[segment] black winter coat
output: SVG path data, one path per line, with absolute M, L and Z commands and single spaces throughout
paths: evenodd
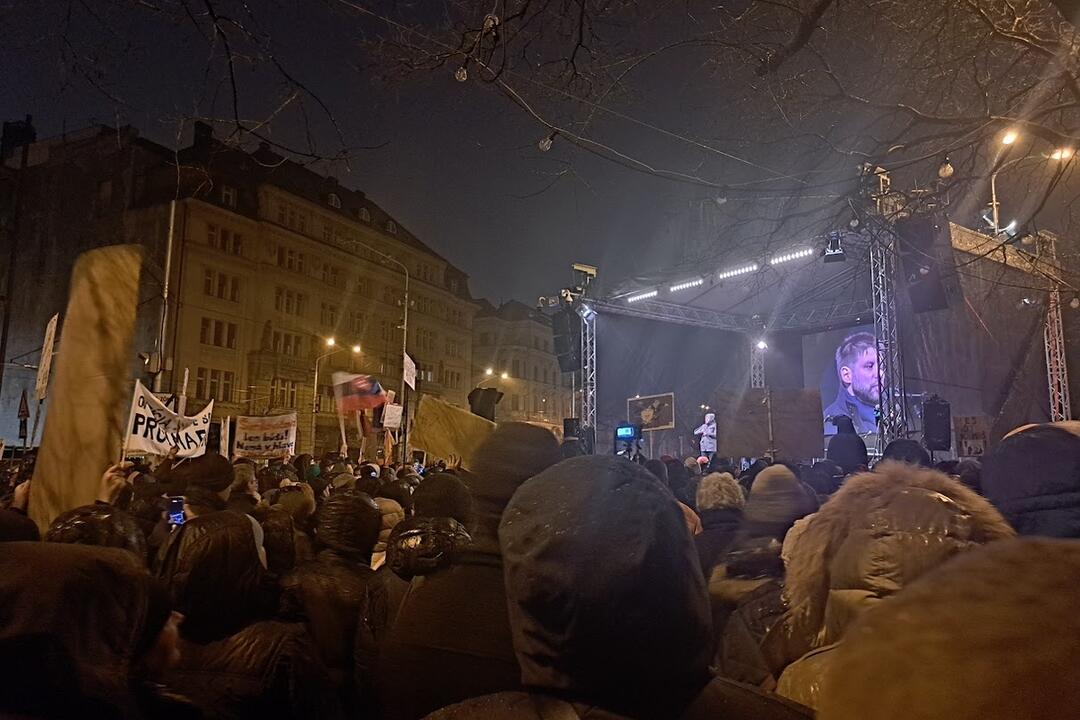
M 708 579 L 715 564 L 736 538 L 742 522 L 742 511 L 737 508 L 719 508 L 698 512 L 702 523 L 702 532 L 694 537 L 704 577 Z
M 385 630 L 387 615 L 386 588 L 371 568 L 332 549 L 324 549 L 318 553 L 315 559 L 302 565 L 282 580 L 282 617 L 304 622 L 335 684 L 343 691 L 347 707 L 359 706 L 362 696 L 370 703 L 371 672 L 378 639 Z M 360 658 L 354 655 L 358 648 L 361 652 Z
M 336 692 L 303 625 L 270 621 L 264 621 L 251 625 L 224 639 L 204 644 L 183 642 L 181 664 L 168 675 L 171 684 L 192 700 L 209 720 L 298 720 L 310 718 L 328 718 L 332 720 L 343 716 Z

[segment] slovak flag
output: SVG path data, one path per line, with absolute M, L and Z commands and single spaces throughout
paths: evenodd
M 332 378 L 338 413 L 345 414 L 378 407 L 386 402 L 387 396 L 385 391 L 375 377 L 368 375 L 361 375 L 342 372 L 334 372 Z

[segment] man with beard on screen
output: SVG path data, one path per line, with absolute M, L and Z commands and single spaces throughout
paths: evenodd
M 836 399 L 824 409 L 827 433 L 836 432 L 830 418 L 845 415 L 852 419 L 856 432 L 860 434 L 874 434 L 879 432 L 875 412 L 880 400 L 880 393 L 878 373 L 878 358 L 875 336 L 867 332 L 857 332 L 844 339 L 837 349 L 835 355 L 836 370 L 840 385 Z

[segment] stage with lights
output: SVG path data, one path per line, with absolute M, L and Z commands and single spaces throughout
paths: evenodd
M 826 406 L 835 401 L 841 384 L 836 372 L 836 349 L 853 336 L 875 333 L 868 239 L 857 233 L 846 233 L 756 256 L 751 253 L 731 257 L 714 267 L 680 267 L 618 283 L 584 302 L 595 312 L 597 450 L 610 451 L 613 427 L 626 420 L 628 398 L 674 392 L 676 427 L 651 434 L 652 453 L 686 457 L 696 451 L 693 433 L 707 410 L 726 414 L 732 394 L 751 387 L 754 349 L 762 366 L 765 386 L 775 390 L 819 389 Z M 896 307 L 904 372 L 908 437 L 922 436 L 921 403 L 933 395 L 950 402 L 953 417 L 981 417 L 995 438 L 1019 424 L 1049 420 L 1044 328 L 1049 285 L 1037 254 L 1011 245 L 1002 249 L 995 239 L 951 224 L 946 233 L 931 277 L 942 293 L 927 300 L 922 282 L 929 269 L 896 258 Z

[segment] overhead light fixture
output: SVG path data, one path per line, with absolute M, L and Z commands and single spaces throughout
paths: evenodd
M 841 243 L 842 241 L 842 233 L 836 231 L 828 233 L 827 240 L 827 244 L 822 253 L 825 263 L 843 262 L 846 261 L 846 255 Z
M 628 303 L 634 303 L 655 297 L 658 295 L 658 291 L 654 289 L 654 290 L 649 291 L 628 297 L 627 300 Z
M 721 272 L 717 276 L 717 280 L 722 280 L 756 271 L 760 268 L 755 262 L 741 267 Z
M 1055 149 L 1049 157 L 1054 160 L 1068 160 L 1074 155 L 1074 149 L 1066 147 Z
M 760 351 L 764 351 L 768 349 L 768 343 L 763 339 L 756 342 L 756 348 Z
M 580 314 L 583 319 L 587 321 L 590 320 L 596 316 L 596 311 L 591 307 L 587 305 L 582 305 L 580 309 Z
M 1019 137 L 1019 132 L 1010 129 L 1005 132 L 1001 139 L 1001 143 L 1005 145 L 1011 145 L 1015 143 Z
M 684 281 L 670 286 L 669 291 L 673 293 L 675 292 L 700 286 L 704 284 L 704 278 L 696 278 L 696 279 Z
M 773 266 L 794 260 L 810 256 L 814 252 L 812 248 L 803 248 L 795 250 L 788 251 L 775 256 L 768 260 L 768 264 Z

